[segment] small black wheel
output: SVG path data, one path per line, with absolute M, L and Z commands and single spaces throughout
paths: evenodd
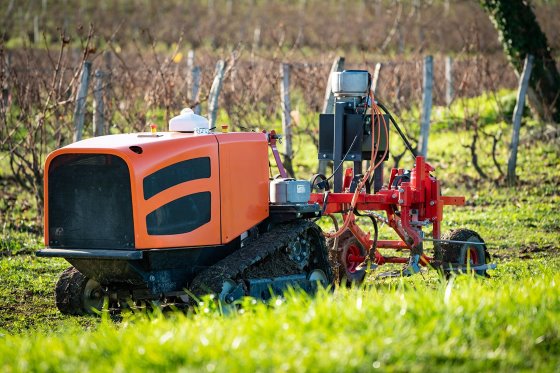
M 357 239 L 348 229 L 338 237 L 338 243 L 337 247 L 334 247 L 335 239 L 328 239 L 329 251 L 329 258 L 334 269 L 336 281 L 340 284 L 352 285 L 361 283 L 364 279 L 366 273 L 365 269 L 360 266 L 363 262 L 358 259 L 366 256 L 366 251 L 362 244 Z
M 486 264 L 490 262 L 490 256 L 484 243 L 484 241 L 479 234 L 472 230 L 462 228 L 450 231 L 442 237 L 442 240 L 470 242 L 474 244 L 464 243 L 440 242 L 435 245 L 435 251 L 434 264 L 447 275 L 454 273 L 466 273 L 468 268 L 474 267 Z M 486 270 L 474 270 L 477 275 L 488 277 Z
M 104 300 L 105 293 L 100 284 L 96 281 L 87 277 L 73 267 L 69 267 L 61 274 L 55 288 L 55 295 L 56 305 L 61 313 L 71 315 L 80 315 L 93 314 L 102 309 Z
M 304 237 L 311 250 L 308 268 L 308 279 L 313 282 L 319 282 L 325 287 L 334 283 L 333 269 L 329 260 L 329 255 L 326 241 L 322 231 L 314 222 L 311 227 L 305 232 Z

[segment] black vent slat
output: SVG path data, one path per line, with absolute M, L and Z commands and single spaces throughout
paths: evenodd
M 134 247 L 134 235 L 132 213 L 132 204 L 130 180 L 128 167 L 122 159 L 114 155 L 98 154 L 69 154 L 61 155 L 54 159 L 49 168 L 48 182 L 49 220 L 49 246 L 56 247 L 95 249 L 129 249 Z
M 179 162 L 166 167 L 155 172 L 145 177 L 143 182 L 144 196 L 146 200 L 166 189 L 181 183 L 198 179 L 207 178 L 211 177 L 210 158 L 208 157 L 200 157 Z

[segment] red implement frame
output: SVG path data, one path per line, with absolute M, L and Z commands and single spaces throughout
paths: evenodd
M 387 263 L 407 263 L 409 259 L 402 257 L 383 256 L 377 249 L 411 249 L 422 244 L 422 228 L 431 226 L 432 235 L 433 239 L 440 239 L 440 226 L 442 219 L 444 205 L 464 205 L 465 197 L 457 197 L 441 196 L 439 180 L 429 174 L 435 169 L 426 162 L 423 157 L 418 156 L 411 172 L 409 181 L 394 182 L 405 174 L 405 169 L 392 169 L 388 188 L 384 187 L 375 194 L 371 194 L 361 191 L 354 209 L 361 211 L 381 211 L 386 213 L 388 225 L 394 230 L 400 239 L 396 240 L 378 240 L 374 248 L 374 240 L 370 240 L 370 234 L 362 230 L 357 224 L 353 214 L 349 214 L 354 193 L 350 192 L 342 193 L 330 193 L 326 199 L 326 206 L 323 205 L 325 198 L 323 193 L 312 193 L 309 203 L 319 203 L 323 208 L 325 215 L 338 213 L 342 214 L 344 219 L 349 219 L 348 228 L 367 251 L 374 250 L 372 257 L 375 264 L 381 265 Z M 349 190 L 354 170 L 350 168 L 345 171 L 344 184 L 344 190 Z M 433 260 L 422 253 L 419 261 L 420 265 L 427 265 Z M 354 256 L 350 259 L 354 262 L 364 262 L 368 257 Z

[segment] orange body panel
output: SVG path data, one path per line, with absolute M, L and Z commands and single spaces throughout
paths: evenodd
M 78 142 L 55 151 L 47 157 L 45 168 L 45 244 L 48 245 L 49 239 L 48 192 L 48 184 L 49 166 L 54 158 L 63 154 L 109 154 L 117 156 L 124 160 L 129 168 L 132 202 L 132 211 L 136 249 L 148 249 L 216 245 L 228 243 L 269 216 L 268 146 L 266 135 L 261 133 L 235 133 L 196 135 L 184 133 L 160 133 L 158 137 L 141 137 L 136 134 L 116 135 L 94 138 Z M 146 216 L 161 206 L 183 196 L 204 191 L 211 192 L 211 218 L 209 222 L 188 233 L 169 235 L 148 235 L 146 223 Z M 144 200 L 143 178 L 175 163 L 199 157 L 210 157 L 210 177 L 188 181 L 170 187 Z M 141 155 L 131 150 L 132 146 L 141 148 Z M 103 222 L 92 222 L 92 224 L 103 224 Z
M 45 168 L 45 196 L 48 196 L 48 172 L 50 164 L 55 157 L 62 154 L 111 154 L 122 158 L 129 168 L 131 188 L 135 245 L 137 249 L 165 248 L 176 247 L 214 245 L 221 244 L 221 226 L 218 153 L 218 144 L 214 135 L 198 135 L 178 133 L 164 133 L 157 137 L 140 137 L 136 134 L 116 135 L 93 138 L 75 143 L 55 151 L 47 157 Z M 148 235 L 146 225 L 146 215 L 163 205 L 182 196 L 201 191 L 209 191 L 211 195 L 211 221 L 189 233 L 173 235 Z M 194 180 L 178 184 L 160 192 L 147 200 L 144 199 L 143 182 L 144 177 L 160 169 L 178 162 L 198 157 L 210 157 L 211 178 Z M 48 198 L 45 198 L 45 244 L 49 243 L 48 220 Z M 138 154 L 131 150 L 131 145 L 142 148 L 142 153 Z M 103 222 L 92 222 L 92 224 L 103 224 Z
M 222 243 L 227 243 L 242 233 L 265 219 L 269 214 L 268 143 L 265 133 L 228 133 L 216 135 L 219 144 L 220 162 L 220 180 L 222 216 Z
M 136 249 L 194 246 L 216 245 L 221 243 L 220 234 L 220 213 L 218 148 L 215 136 L 211 135 L 196 136 L 176 133 L 170 133 L 171 138 L 183 139 L 180 141 L 172 141 L 149 149 L 145 149 L 141 156 L 148 152 L 152 162 L 135 165 L 137 198 L 133 198 L 133 209 L 136 208 L 134 224 L 136 243 Z M 146 215 L 163 205 L 179 197 L 202 191 L 211 191 L 211 218 L 210 222 L 190 232 L 184 234 L 153 236 L 147 235 L 146 220 Z M 157 194 L 146 201 L 143 197 L 143 188 L 142 181 L 144 177 L 158 170 L 175 163 L 198 157 L 210 157 L 211 173 L 211 178 L 190 181 L 176 185 Z

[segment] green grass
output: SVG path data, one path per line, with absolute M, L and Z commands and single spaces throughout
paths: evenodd
M 246 299 L 241 310 L 224 315 L 210 302 L 203 303 L 197 312 L 162 312 L 128 314 L 122 319 L 62 316 L 54 305 L 54 288 L 58 275 L 69 264 L 60 259 L 40 259 L 32 255 L 42 244 L 40 225 L 37 221 L 35 201 L 30 194 L 15 189 L 6 172 L 5 159 L 0 159 L 0 185 L 3 191 L 0 206 L 0 371 L 8 371 L 255 371 L 369 371 L 377 369 L 384 371 L 508 371 L 517 370 L 560 371 L 560 337 L 560 211 L 560 147 L 557 139 L 543 140 L 538 137 L 541 127 L 529 122 L 522 128 L 522 141 L 518 161 L 518 187 L 506 188 L 491 158 L 491 139 L 481 134 L 477 149 L 480 165 L 490 178 L 483 181 L 472 166 L 469 149 L 473 131 L 444 121 L 449 117 L 442 117 L 431 133 L 428 161 L 436 167 L 435 175 L 442 181 L 444 195 L 466 195 L 467 206 L 445 208 L 443 230 L 465 227 L 478 231 L 487 242 L 498 266 L 489 280 L 462 276 L 445 283 L 434 271 L 406 279 L 380 280 L 370 277 L 365 288 L 339 289 L 312 297 L 295 293 L 266 305 Z M 307 179 L 317 169 L 316 150 L 306 134 L 296 129 L 295 154 L 296 175 Z M 505 170 L 508 154 L 509 126 L 483 121 L 485 132 L 495 134 L 502 130 L 504 136 L 496 152 L 497 161 Z M 454 104 L 451 110 L 455 120 L 465 113 L 464 107 L 480 106 L 480 111 L 491 118 L 498 118 L 488 96 Z M 301 110 L 302 122 L 316 120 L 316 115 Z M 407 168 L 414 162 L 406 155 L 399 166 Z M 390 237 L 391 231 L 382 226 L 381 237 Z M 398 147 L 398 140 L 394 137 L 391 145 Z
M 15 256 L 6 256 L 0 259 L 0 333 L 19 333 L 29 330 L 46 330 L 63 329 L 69 325 L 79 325 L 86 326 L 98 324 L 96 320 L 91 318 L 73 318 L 61 315 L 54 305 L 54 286 L 60 273 L 70 265 L 62 259 L 47 260 L 25 255 L 17 255 Z
M 34 253 L 37 249 L 43 245 L 41 236 L 42 229 L 38 221 L 36 203 L 31 194 L 17 189 L 13 182 L 2 178 L 2 174 L 0 172 L 0 187 L 3 190 L 0 194 L 0 257 L 5 255 L 28 254 Z
M 43 331 L 19 335 L 5 335 L 0 338 L 0 367 L 5 371 L 179 371 L 370 371 L 376 368 L 386 371 L 431 371 L 435 370 L 488 371 L 534 370 L 553 371 L 560 369 L 557 357 L 560 352 L 560 260 L 536 260 L 504 264 L 496 272 L 494 278 L 486 280 L 464 276 L 446 283 L 437 280 L 425 281 L 420 277 L 405 281 L 396 280 L 361 289 L 338 289 L 334 293 L 324 292 L 313 298 L 295 293 L 266 305 L 248 300 L 239 311 L 223 315 L 210 303 L 203 304 L 197 314 L 170 313 L 130 315 L 117 325 L 105 318 L 96 330 L 85 332 L 77 326 L 53 333 Z

